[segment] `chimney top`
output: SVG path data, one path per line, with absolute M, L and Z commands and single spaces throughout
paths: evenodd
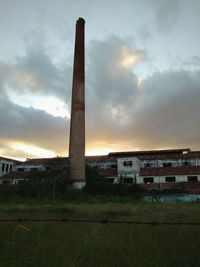
M 77 21 L 77 23 L 81 23 L 84 24 L 85 22 L 85 20 L 84 19 L 80 17 Z

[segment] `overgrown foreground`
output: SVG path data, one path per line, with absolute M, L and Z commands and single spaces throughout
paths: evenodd
M 26 223 L 22 221 L 20 222 L 0 222 L 0 266 L 76 266 L 86 267 L 97 266 L 121 267 L 130 266 L 153 266 L 200 267 L 200 225 L 157 225 L 117 224 L 93 223 L 47 222 L 32 222 Z M 108 219 L 125 221 L 130 220 L 134 221 L 191 222 L 200 222 L 199 203 L 154 203 L 136 202 L 131 200 L 113 199 L 108 200 L 87 199 L 87 201 L 75 201 L 69 200 L 54 202 L 34 201 L 30 201 L 15 203 L 0 203 L 0 219 L 36 218 L 41 219 L 58 218 L 87 219 Z

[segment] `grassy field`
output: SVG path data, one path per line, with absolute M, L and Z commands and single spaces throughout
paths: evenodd
M 15 267 L 32 266 L 77 266 L 90 267 L 107 266 L 112 267 L 139 266 L 186 267 L 200 267 L 200 255 L 199 251 L 200 243 L 200 226 L 182 225 L 146 225 L 124 224 L 106 224 L 96 223 L 92 224 L 84 223 L 56 222 L 33 222 L 27 223 L 23 222 L 14 222 L 0 223 L 0 266 L 11 266 Z M 144 221 L 169 222 L 200 222 L 200 203 L 148 203 L 126 199 L 115 198 L 113 199 L 88 198 L 84 200 L 64 200 L 55 202 L 46 200 L 38 200 L 0 202 L 0 219 L 53 218 L 92 219 L 102 219 Z

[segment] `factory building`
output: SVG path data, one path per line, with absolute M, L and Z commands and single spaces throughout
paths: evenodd
M 13 166 L 19 162 L 20 161 L 17 161 L 13 159 L 4 157 L 0 157 L 0 177 L 1 177 L 11 172 L 12 172 L 13 168 Z
M 199 186 L 200 184 L 200 151 L 192 151 L 188 148 L 184 149 L 162 150 L 114 152 L 101 156 L 86 156 L 86 164 L 95 169 L 102 175 L 106 177 L 110 183 L 139 184 L 149 190 L 166 190 L 171 188 L 175 188 L 182 183 L 186 184 L 191 191 L 200 190 Z M 28 159 L 24 162 L 12 162 L 12 168 L 8 167 L 7 171 L 4 174 L 11 172 L 10 177 L 15 177 L 15 180 L 11 178 L 10 182 L 17 185 L 16 181 L 22 179 L 28 175 L 24 175 L 32 170 L 44 171 L 46 170 L 47 162 L 52 159 Z M 3 175 L 0 180 L 10 179 L 8 175 Z M 68 166 L 68 158 L 62 158 L 66 164 Z M 193 189 L 190 187 L 193 183 Z

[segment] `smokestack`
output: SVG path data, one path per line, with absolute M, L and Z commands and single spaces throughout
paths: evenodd
M 70 181 L 75 189 L 81 189 L 85 184 L 85 62 L 84 31 L 85 21 L 83 18 L 79 18 L 76 23 L 76 28 L 75 47 L 74 56 L 73 79 L 72 90 L 71 113 L 70 134 L 69 147 L 69 169 Z

